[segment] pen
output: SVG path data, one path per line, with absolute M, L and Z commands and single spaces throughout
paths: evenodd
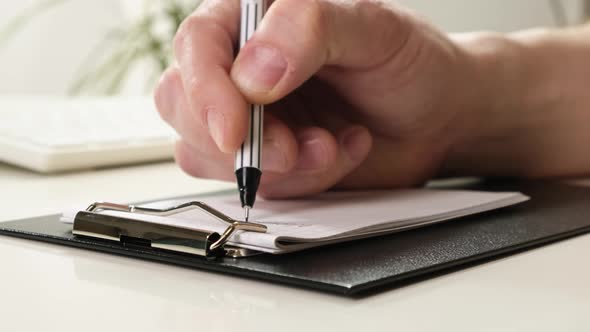
M 250 209 L 252 209 L 256 199 L 256 195 L 262 174 L 261 159 L 262 150 L 264 105 L 249 105 L 249 128 L 247 136 L 244 142 L 236 154 L 235 159 L 235 170 L 241 203 L 245 213 L 245 221 L 249 220 Z M 241 0 L 240 49 L 244 46 L 257 28 L 267 10 L 267 0 Z

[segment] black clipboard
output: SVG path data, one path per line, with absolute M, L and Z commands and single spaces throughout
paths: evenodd
M 160 262 L 289 285 L 352 296 L 360 296 L 384 289 L 398 286 L 500 257 L 590 232 L 590 188 L 549 182 L 523 182 L 506 181 L 479 183 L 463 189 L 471 189 L 495 191 L 521 191 L 532 199 L 520 205 L 395 234 L 312 249 L 301 252 L 275 256 L 267 254 L 238 259 L 225 257 L 212 259 L 144 246 L 140 243 L 121 243 L 85 237 L 77 237 L 72 234 L 72 225 L 60 222 L 57 215 L 0 223 L 0 234 Z

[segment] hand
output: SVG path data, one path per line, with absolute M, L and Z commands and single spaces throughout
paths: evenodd
M 183 170 L 196 177 L 234 180 L 233 166 L 234 154 L 247 135 L 247 103 L 268 104 L 265 120 L 263 155 L 263 179 L 259 193 L 265 197 L 280 198 L 310 194 L 332 189 L 369 189 L 419 185 L 438 173 L 455 141 L 462 135 L 462 115 L 478 97 L 473 87 L 475 72 L 471 56 L 454 42 L 412 14 L 385 1 L 278 0 L 273 3 L 257 32 L 234 60 L 234 50 L 239 32 L 240 0 L 206 0 L 181 26 L 175 40 L 175 48 L 178 65 L 166 70 L 156 91 L 156 103 L 162 118 L 174 127 L 183 139 L 177 145 L 176 158 Z

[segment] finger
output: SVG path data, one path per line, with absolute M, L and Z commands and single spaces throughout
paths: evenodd
M 219 155 L 212 157 L 201 152 L 195 149 L 185 141 L 182 140 L 176 143 L 175 158 L 176 162 L 183 171 L 189 175 L 197 178 L 214 179 L 224 181 L 235 181 L 235 176 L 233 172 L 233 160 L 227 155 Z
M 353 69 L 370 68 L 383 63 L 396 54 L 404 45 L 409 33 L 409 26 L 400 11 L 392 9 L 390 4 L 384 1 L 279 0 L 275 2 L 269 9 L 258 30 L 240 52 L 232 69 L 231 76 L 244 95 L 252 102 L 267 104 L 273 102 L 287 95 L 315 74 L 324 66 L 336 65 Z
M 184 172 L 194 177 L 234 182 L 235 181 L 234 162 L 225 155 L 218 154 L 213 156 L 204 154 L 196 150 L 184 141 L 179 141 L 176 145 L 175 157 L 177 163 Z M 271 171 L 265 171 L 261 180 L 261 184 L 278 182 L 287 175 L 284 173 L 278 173 Z
M 337 138 L 327 131 L 319 128 L 308 128 L 297 134 L 300 140 L 300 151 L 297 166 L 292 172 L 274 181 L 262 184 L 260 188 L 261 195 L 268 198 L 284 198 L 302 196 L 322 192 L 333 187 L 347 175 L 355 170 L 365 159 L 369 153 L 372 144 L 370 132 L 365 127 L 353 126 L 339 133 Z
M 359 167 L 349 174 L 338 184 L 338 188 L 350 190 L 361 189 L 383 189 L 415 187 L 420 186 L 440 173 L 439 165 L 443 162 L 446 155 L 445 149 L 432 150 L 432 141 L 418 141 L 411 143 L 404 141 L 392 143 L 389 138 L 375 137 L 374 147 L 365 161 Z
M 248 123 L 247 118 L 247 104 L 243 97 L 229 77 L 229 72 L 233 62 L 234 52 L 233 47 L 238 35 L 238 25 L 240 13 L 240 1 L 209 0 L 202 3 L 195 12 L 183 22 L 175 38 L 174 47 L 190 112 L 194 113 L 195 120 L 202 126 L 207 128 L 219 149 L 224 152 L 233 152 L 240 146 L 246 136 Z
M 319 128 L 307 128 L 299 131 L 298 136 L 300 143 L 300 152 L 296 167 L 289 173 L 278 173 L 270 171 L 265 171 L 260 188 L 260 195 L 269 198 L 287 198 L 307 195 L 322 192 L 333 187 L 361 164 L 368 154 L 371 148 L 371 137 L 367 129 L 360 127 L 351 127 L 339 134 L 338 140 L 328 132 Z M 225 159 L 222 155 L 212 156 L 206 156 L 192 148 L 188 143 L 182 141 L 177 144 L 176 155 L 177 162 L 184 171 L 191 176 L 226 181 L 234 181 L 233 160 Z
M 189 108 L 178 67 L 171 67 L 164 72 L 155 92 L 155 103 L 161 118 L 174 128 L 179 135 L 183 138 L 184 142 L 192 147 L 192 149 L 207 155 L 219 154 L 220 151 L 211 137 L 207 128 L 197 119 L 198 115 Z
M 195 115 L 188 106 L 178 68 L 173 67 L 167 70 L 162 77 L 155 94 L 156 105 L 161 117 L 173 127 L 183 139 L 185 145 L 189 145 L 193 151 L 198 152 L 202 158 L 210 158 L 221 161 L 227 161 L 233 158 L 233 153 L 227 154 L 218 149 L 205 127 L 195 121 Z M 291 129 L 271 113 L 266 113 L 264 127 L 263 158 L 262 162 L 263 170 L 281 173 L 289 172 L 295 165 L 297 157 L 297 142 Z

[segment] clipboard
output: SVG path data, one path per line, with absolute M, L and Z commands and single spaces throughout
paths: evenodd
M 261 254 L 242 258 L 234 258 L 225 254 L 212 257 L 148 246 L 140 241 L 121 242 L 93 237 L 73 235 L 73 225 L 60 222 L 57 215 L 0 223 L 0 234 L 120 255 L 203 270 L 318 290 L 349 296 L 361 296 L 403 285 L 445 273 L 583 234 L 590 233 L 590 188 L 549 182 L 530 182 L 497 181 L 477 183 L 460 189 L 499 191 L 520 191 L 531 197 L 530 201 L 516 206 L 399 233 L 307 250 L 300 252 L 282 255 Z M 214 243 L 217 238 L 210 238 L 209 244 Z

